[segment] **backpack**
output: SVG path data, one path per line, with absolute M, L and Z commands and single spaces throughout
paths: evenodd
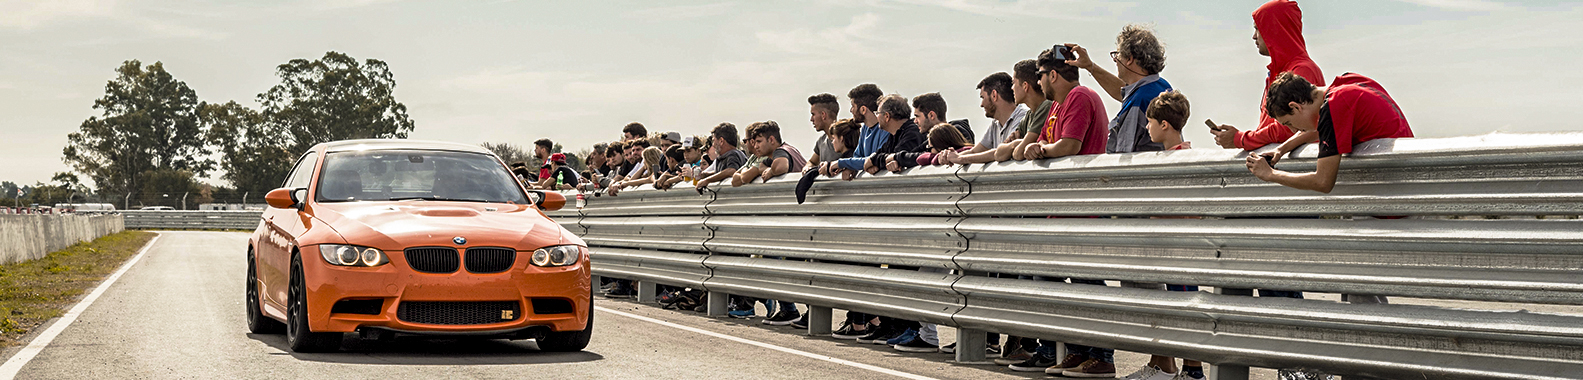
M 702 290 L 697 290 L 689 288 L 685 288 L 665 293 L 660 295 L 658 301 L 664 309 L 691 310 L 698 311 L 707 306 L 707 293 Z

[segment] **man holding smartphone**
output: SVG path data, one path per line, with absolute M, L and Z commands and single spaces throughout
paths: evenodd
M 1308 55 L 1305 41 L 1302 35 L 1302 13 L 1296 2 L 1288 0 L 1272 0 L 1259 7 L 1252 15 L 1256 31 L 1253 37 L 1260 54 L 1271 58 L 1264 89 L 1268 89 L 1279 74 L 1292 71 L 1314 85 L 1325 86 L 1325 79 L 1319 67 Z M 1265 107 L 1261 104 L 1259 126 L 1252 131 L 1242 131 L 1230 125 L 1211 126 L 1211 130 L 1217 144 L 1224 148 L 1238 148 L 1250 151 L 1269 144 L 1284 142 L 1294 135 L 1293 131 L 1277 122 L 1265 112 Z

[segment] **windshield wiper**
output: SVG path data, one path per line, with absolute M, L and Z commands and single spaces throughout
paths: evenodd
M 412 197 L 400 197 L 387 199 L 390 201 L 416 200 L 433 201 L 448 201 L 467 202 L 490 203 L 498 203 L 485 200 L 455 198 L 433 197 L 419 197 L 416 196 Z

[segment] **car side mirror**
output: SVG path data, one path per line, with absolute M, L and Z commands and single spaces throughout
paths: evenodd
M 296 208 L 301 202 L 298 192 L 301 191 L 305 195 L 305 189 L 279 188 L 267 193 L 265 197 L 266 202 L 270 207 L 283 209 L 290 208 Z
M 565 196 L 557 192 L 549 191 L 530 191 L 530 197 L 535 205 L 545 211 L 557 211 L 561 209 L 565 206 L 566 200 Z

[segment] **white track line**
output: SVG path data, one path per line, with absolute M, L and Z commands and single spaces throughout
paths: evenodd
M 87 308 L 124 274 L 129 269 L 140 260 L 160 237 L 157 233 L 155 237 L 148 242 L 139 252 L 114 273 L 105 279 L 101 284 L 69 310 L 53 324 L 42 333 L 35 337 L 29 344 L 0 366 L 0 378 L 7 379 L 15 378 L 19 371 L 41 352 L 46 347 L 67 327 L 77 319 L 83 312 Z
M 930 377 L 903 372 L 880 367 L 807 352 L 742 338 L 682 325 L 648 317 L 618 311 L 603 307 L 595 306 L 595 309 L 608 313 L 666 326 L 687 331 L 760 347 L 829 362 L 853 367 L 904 378 L 919 380 L 938 380 Z

